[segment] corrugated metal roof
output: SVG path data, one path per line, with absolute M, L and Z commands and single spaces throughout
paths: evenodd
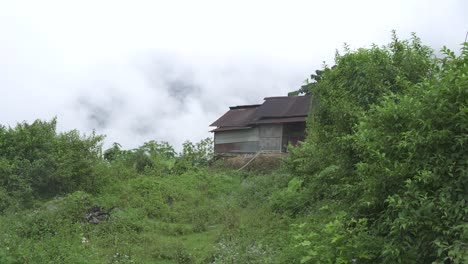
M 226 127 L 243 127 L 247 125 L 252 119 L 252 117 L 259 106 L 260 105 L 255 105 L 251 106 L 243 106 L 233 107 L 217 120 L 209 126 Z
M 256 104 L 254 105 L 245 105 L 235 106 L 231 106 L 230 109 L 236 109 L 251 108 L 258 108 L 258 107 L 262 105 L 260 104 Z
M 232 130 L 238 130 L 249 129 L 253 127 L 243 126 L 235 126 L 233 127 L 219 127 L 210 131 L 211 132 L 227 131 Z
M 280 123 L 284 123 L 301 122 L 305 122 L 307 117 L 291 117 L 289 118 L 273 118 L 263 119 L 255 122 L 255 124 L 265 124 Z
M 216 126 L 219 127 L 211 132 L 217 131 L 243 129 L 247 128 L 252 124 L 282 123 L 297 122 L 304 122 L 310 110 L 310 96 L 295 96 L 291 97 L 285 96 L 280 97 L 268 97 L 264 98 L 265 102 L 260 105 L 250 105 L 230 107 L 230 110 L 209 126 Z
M 265 102 L 258 108 L 252 121 L 256 121 L 267 118 L 281 118 L 290 117 L 307 116 L 309 112 L 310 108 L 310 96 L 296 96 L 292 97 L 269 97 L 265 98 Z

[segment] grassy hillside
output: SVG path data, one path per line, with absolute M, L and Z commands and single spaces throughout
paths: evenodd
M 179 154 L 167 143 L 150 141 L 133 150 L 123 150 L 117 143 L 103 152 L 101 145 L 103 137 L 96 135 L 81 135 L 78 131 L 56 132 L 56 120 L 19 124 L 15 127 L 0 127 L 0 263 L 375 263 L 468 263 L 468 158 L 466 148 L 468 137 L 468 43 L 464 44 L 459 55 L 443 49 L 444 57 L 438 58 L 414 36 L 410 41 L 400 41 L 395 35 L 393 41 L 387 46 L 352 51 L 345 48 L 345 55 L 338 54 L 334 66 L 318 70 L 299 92 L 312 94 L 315 103 L 308 120 L 308 136 L 301 146 L 288 148 L 291 152 L 288 157 L 280 161 L 262 160 L 239 172 L 220 161 L 213 163 L 212 142 L 208 139 L 196 143 L 186 142 Z
M 266 169 L 264 165 L 257 166 L 255 172 L 237 172 L 218 162 L 210 167 L 212 141 L 205 140 L 195 144 L 187 142 L 179 155 L 166 143 L 150 141 L 133 150 L 121 150 L 118 143 L 101 154 L 100 143 L 102 137 L 94 135 L 84 136 L 75 131 L 60 133 L 55 130 L 56 120 L 49 122 L 37 121 L 31 124 L 24 123 L 12 128 L 1 128 L 0 173 L 1 178 L 0 263 L 255 263 L 276 262 L 289 257 L 283 253 L 290 245 L 287 232 L 291 219 L 275 214 L 270 204 L 271 193 L 286 186 L 291 176 L 285 172 L 269 171 L 267 175 L 261 172 Z M 110 213 L 97 217 L 95 222 L 90 216 L 93 208 Z
M 125 172 L 121 177 L 105 183 L 99 192 L 94 194 L 78 191 L 48 199 L 37 200 L 32 208 L 12 211 L 6 209 L 0 219 L 1 263 L 233 263 L 253 263 L 278 262 L 285 247 L 289 247 L 287 231 L 290 223 L 290 219 L 275 215 L 268 204 L 271 193 L 287 184 L 289 176 L 279 173 L 268 175 L 254 175 L 225 170 L 219 171 L 211 171 L 205 168 L 186 171 L 180 174 L 159 175 L 152 170 L 142 174 Z M 108 209 L 112 208 L 110 215 L 97 224 L 90 223 L 85 219 L 89 209 L 96 205 Z

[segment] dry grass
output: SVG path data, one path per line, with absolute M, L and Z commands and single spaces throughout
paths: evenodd
M 266 173 L 279 168 L 283 164 L 283 160 L 287 154 L 283 153 L 262 153 L 253 160 L 245 167 L 242 169 L 244 170 L 253 172 Z M 222 157 L 213 163 L 212 167 L 217 168 L 240 169 L 251 160 L 255 155 L 245 154 L 229 157 Z

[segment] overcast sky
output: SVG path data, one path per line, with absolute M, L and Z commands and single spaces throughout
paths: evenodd
M 415 31 L 425 44 L 438 50 L 444 45 L 458 51 L 468 29 L 468 0 L 429 1 L 425 0 L 354 1 L 239 1 L 114 1 L 14 1 L 0 0 L 0 124 L 13 126 L 18 122 L 30 122 L 38 118 L 48 120 L 57 115 L 60 131 L 75 129 L 88 133 L 93 130 L 106 135 L 106 146 L 118 141 L 126 148 L 136 147 L 149 140 L 168 141 L 177 148 L 186 140 L 197 141 L 210 135 L 208 125 L 234 105 L 261 103 L 264 97 L 283 95 L 300 87 L 304 80 L 325 61 L 332 65 L 335 51 L 347 43 L 353 48 L 368 47 L 373 43 L 381 45 L 390 42 L 390 31 L 395 28 L 400 38 L 406 38 Z

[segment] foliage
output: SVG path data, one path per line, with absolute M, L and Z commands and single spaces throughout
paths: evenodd
M 322 181 L 324 177 L 306 177 L 306 181 L 316 181 L 317 188 L 316 193 L 327 196 L 336 195 L 336 191 L 329 192 L 337 186 L 352 181 L 354 177 L 353 169 L 358 159 L 349 136 L 353 134 L 353 127 L 358 123 L 358 119 L 366 113 L 372 105 L 377 104 L 382 98 L 393 93 L 399 93 L 404 91 L 407 83 L 415 83 L 430 75 L 433 67 L 432 51 L 428 47 L 421 45 L 420 40 L 415 36 L 409 41 L 400 41 L 394 34 L 393 41 L 388 46 L 378 47 L 374 45 L 370 48 L 351 51 L 345 45 L 345 55 L 336 54 L 334 67 L 324 66 L 323 70 L 312 76 L 312 81 L 304 87 L 303 91 L 312 95 L 312 109 L 308 122 L 308 137 L 302 147 L 291 150 L 290 168 L 297 174 L 308 175 L 317 175 L 323 172 L 327 174 L 326 188 L 322 187 Z M 402 60 L 402 57 L 412 58 L 410 60 Z M 345 193 L 350 192 L 349 190 L 338 190 Z
M 36 121 L 31 124 L 23 123 L 13 128 L 0 127 L 0 184 L 3 195 L 7 194 L 10 198 L 4 199 L 13 207 L 19 208 L 32 206 L 34 198 L 49 197 L 78 190 L 93 192 L 99 191 L 97 187 L 102 180 L 96 172 L 95 167 L 100 160 L 102 136 L 93 135 L 89 136 L 81 136 L 76 130 L 62 133 L 56 133 L 56 119 L 49 122 Z M 1 207 L 6 208 L 5 204 Z
M 151 175 L 136 175 L 125 180 L 112 182 L 103 187 L 104 191 L 95 195 L 82 192 L 76 192 L 41 203 L 40 207 L 15 214 L 0 215 L 0 242 L 2 250 L 0 256 L 1 263 L 64 263 L 160 263 L 201 263 L 212 256 L 216 238 L 220 235 L 221 208 L 222 194 L 230 192 L 231 185 L 238 184 L 224 174 L 208 175 L 206 171 L 200 170 L 196 173 L 188 173 L 171 177 L 155 177 Z M 84 220 L 87 210 L 96 203 L 106 208 L 115 207 L 108 220 L 95 225 Z
M 247 245 L 243 245 L 240 239 L 235 238 L 231 238 L 227 239 L 223 238 L 216 247 L 217 254 L 215 254 L 214 260 L 211 264 L 236 263 L 273 263 L 274 259 L 272 254 L 267 247 L 253 243 Z
M 318 230 L 298 232 L 299 244 L 309 249 L 302 253 L 303 261 L 348 263 L 352 248 L 356 255 L 363 254 L 359 261 L 393 263 L 463 263 L 468 261 L 466 246 L 467 240 L 466 196 L 468 192 L 467 159 L 465 148 L 467 127 L 467 46 L 466 42 L 459 57 L 449 50 L 443 50 L 445 57 L 435 61 L 429 49 L 421 45 L 416 36 L 410 41 L 399 41 L 394 35 L 394 40 L 388 47 L 363 49 L 337 56 L 335 67 L 325 69 L 317 74 L 318 79 L 304 87 L 303 91 L 311 93 L 316 101 L 312 107 L 307 140 L 300 148 L 293 149 L 289 165 L 293 172 L 304 179 L 304 188 L 309 190 L 312 205 L 323 202 L 346 209 L 344 214 L 326 224 L 320 224 Z M 341 254 L 346 254 L 345 259 L 340 259 Z M 376 240 L 381 242 L 380 246 L 375 245 Z M 316 218 L 312 217 L 309 221 L 314 222 Z M 347 228 L 352 223 L 353 229 Z
M 383 241 L 369 233 L 367 221 L 364 217 L 358 220 L 352 218 L 348 220 L 346 213 L 342 211 L 334 212 L 335 217 L 327 222 L 315 223 L 314 224 L 308 223 L 297 224 L 293 225 L 293 232 L 297 233 L 294 237 L 297 241 L 296 247 L 300 250 L 304 252 L 300 262 L 303 263 L 349 263 L 353 262 L 366 263 L 376 263 L 381 262 L 379 257 Z M 318 210 L 327 211 L 328 215 L 324 216 L 325 219 L 331 218 L 329 208 L 323 207 Z M 316 221 L 317 218 L 312 218 Z
M 363 195 L 358 206 L 368 208 L 360 210 L 379 212 L 384 208 L 378 221 L 380 232 L 386 233 L 389 239 L 385 253 L 391 261 L 400 261 L 412 259 L 416 262 L 432 262 L 430 261 L 460 263 L 468 260 L 466 252 L 467 216 L 466 195 L 468 191 L 467 156 L 466 151 L 468 124 L 467 108 L 468 102 L 468 76 L 468 46 L 466 43 L 459 58 L 450 51 L 444 50 L 446 55 L 435 78 L 429 78 L 413 86 L 404 95 L 388 97 L 381 105 L 374 108 L 359 124 L 354 138 L 362 158 L 357 168 L 361 181 L 359 185 Z
M 152 140 L 153 141 L 146 142 L 141 146 L 135 149 L 129 150 L 122 150 L 120 144 L 114 143 L 111 148 L 104 151 L 103 158 L 115 166 L 119 164 L 125 168 L 133 168 L 138 173 L 142 174 L 146 172 L 157 170 L 157 173 L 161 174 L 170 172 L 173 166 L 174 162 L 173 160 L 176 155 L 175 149 L 166 142 L 159 142 Z
M 302 189 L 303 180 L 296 178 L 292 178 L 289 182 L 287 187 L 279 191 L 273 193 L 270 199 L 270 205 L 273 211 L 279 213 L 291 216 L 294 216 L 303 211 L 304 211 L 308 204 L 308 199 L 307 190 Z
M 182 158 L 190 161 L 194 165 L 206 165 L 213 157 L 213 140 L 210 138 L 206 138 L 195 144 L 188 141 L 184 142 L 182 152 L 180 156 Z
M 177 154 L 172 146 L 165 142 L 150 141 L 137 148 L 130 150 L 122 150 L 120 144 L 114 143 L 111 148 L 107 149 L 104 153 L 103 157 L 115 167 L 119 166 L 122 170 L 127 170 L 131 168 L 139 174 L 154 174 L 158 175 L 175 174 L 181 174 L 189 170 L 195 170 L 199 167 L 203 167 L 209 164 L 213 158 L 213 142 L 211 138 L 207 138 L 195 143 L 188 141 L 184 142 L 182 152 Z
M 195 144 L 189 141 L 184 142 L 182 151 L 179 156 L 175 164 L 175 168 L 178 173 L 182 173 L 188 170 L 192 169 L 196 169 L 197 166 L 205 166 L 209 164 L 212 160 L 214 156 L 213 144 L 213 140 L 211 138 L 207 138 L 195 143 Z
M 276 159 L 260 159 L 251 170 L 235 171 L 222 162 L 212 167 L 212 140 L 206 139 L 197 143 L 185 142 L 181 153 L 177 153 L 167 142 L 150 141 L 134 149 L 125 150 L 117 142 L 101 154 L 102 135 L 81 135 L 78 131 L 56 132 L 56 120 L 19 124 L 13 128 L 0 127 L 0 263 L 354 263 L 468 263 L 467 195 L 468 187 L 466 143 L 467 139 L 468 45 L 464 44 L 460 56 L 444 48 L 444 58 L 435 59 L 430 49 L 422 45 L 417 37 L 401 41 L 395 36 L 389 45 L 352 51 L 345 47 L 345 54 L 336 56 L 335 65 L 316 71 L 311 80 L 296 93 L 312 93 L 313 105 L 308 124 L 308 137 L 302 146 L 292 149 L 286 168 Z M 113 209 L 111 215 L 97 224 L 88 223 L 85 216 L 93 206 Z
M 241 173 L 224 170 L 212 171 L 200 165 L 181 173 L 171 170 L 166 174 L 160 174 L 162 163 L 155 163 L 141 172 L 135 168 L 134 151 L 120 150 L 114 159 L 104 159 L 96 165 L 95 170 L 105 177 L 113 177 L 118 180 L 107 182 L 99 187 L 100 192 L 93 194 L 80 191 L 62 195 L 43 201 L 36 201 L 36 208 L 0 215 L 0 260 L 5 263 L 152 263 L 230 263 L 234 255 L 240 262 L 251 263 L 273 263 L 277 260 L 289 262 L 294 258 L 294 249 L 290 249 L 288 254 L 285 258 L 274 249 L 282 247 L 288 249 L 290 240 L 286 240 L 288 223 L 270 211 L 268 204 L 269 197 L 279 188 L 288 184 L 289 176 L 284 174 L 256 176 L 245 172 Z M 84 220 L 87 210 L 94 205 L 99 205 L 105 208 L 114 208 L 109 219 L 95 225 Z M 157 156 L 146 154 L 152 161 Z M 176 155 L 171 161 L 180 159 Z

